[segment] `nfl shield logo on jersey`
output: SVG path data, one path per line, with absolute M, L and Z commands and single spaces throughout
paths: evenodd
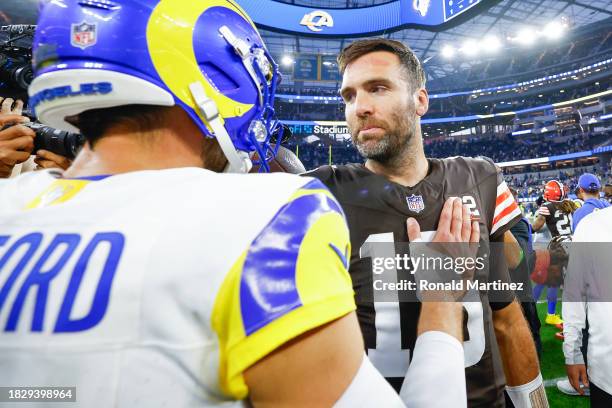
M 76 47 L 84 49 L 93 45 L 97 43 L 97 23 L 90 24 L 83 22 L 79 24 L 71 24 L 71 44 Z
M 422 211 L 425 207 L 423 199 L 421 195 L 414 195 L 414 194 L 406 198 L 409 210 L 418 213 Z

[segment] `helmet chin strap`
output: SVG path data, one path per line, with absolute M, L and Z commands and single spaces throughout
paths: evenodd
M 210 125 L 217 140 L 222 150 L 228 161 L 228 164 L 223 172 L 240 173 L 248 173 L 252 167 L 252 163 L 247 153 L 236 149 L 230 137 L 221 121 L 216 103 L 212 99 L 207 96 L 203 85 L 199 82 L 195 82 L 188 85 L 196 105 L 201 113 Z

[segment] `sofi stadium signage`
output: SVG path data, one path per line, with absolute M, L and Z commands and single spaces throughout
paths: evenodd
M 284 124 L 288 125 L 294 135 L 301 137 L 313 135 L 319 137 L 326 137 L 342 138 L 342 139 L 350 137 L 350 132 L 345 122 L 337 121 L 283 121 Z
M 360 36 L 397 30 L 409 26 L 417 26 L 434 30 L 481 3 L 483 7 L 493 5 L 496 1 L 488 0 L 397 0 L 382 4 L 364 7 L 343 9 L 333 8 L 312 8 L 285 3 L 274 0 L 236 0 L 259 27 L 274 31 L 306 35 L 339 37 L 354 36 Z

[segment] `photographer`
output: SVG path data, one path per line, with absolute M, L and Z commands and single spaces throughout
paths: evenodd
M 4 98 L 0 95 L 0 114 L 12 114 L 21 115 L 23 111 L 23 107 L 24 105 L 23 101 L 19 99 L 15 100 L 11 98 Z
M 22 173 L 38 169 L 57 168 L 66 169 L 70 164 L 69 158 L 74 156 L 65 157 L 61 155 L 64 149 L 54 150 L 57 145 L 64 147 L 65 135 L 54 134 L 54 128 L 41 129 L 45 126 L 37 123 L 32 124 L 33 119 L 23 114 L 24 104 L 23 98 L 27 97 L 27 89 L 32 79 L 33 73 L 31 65 L 32 53 L 31 44 L 35 27 L 34 25 L 17 24 L 17 25 L 0 26 L 0 89 L 4 96 L 0 96 L 0 178 L 14 177 Z
M 33 130 L 18 124 L 20 123 L 29 122 L 29 118 L 21 116 L 21 113 L 23 104 L 20 100 L 15 103 L 10 97 L 5 99 L 0 97 L 1 104 L 0 113 L 0 131 L 0 178 L 6 178 L 10 177 L 16 164 L 17 165 L 26 162 L 29 158 L 34 145 L 33 141 L 35 134 Z M 5 129 L 5 126 L 11 126 Z
M 23 108 L 23 103 L 20 99 L 15 101 L 11 98 L 0 98 L 0 133 L 0 178 L 7 178 L 21 174 L 21 173 L 38 169 L 55 168 L 67 169 L 71 162 L 65 157 L 59 155 L 45 150 L 40 149 L 35 152 L 35 156 L 31 156 L 34 146 L 34 142 L 35 134 L 34 130 L 19 124 L 30 122 L 29 118 L 21 116 Z

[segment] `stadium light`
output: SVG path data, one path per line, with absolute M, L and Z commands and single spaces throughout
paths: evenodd
M 293 58 L 287 55 L 285 55 L 284 57 L 283 55 L 281 62 L 283 66 L 291 66 L 294 62 Z
M 565 26 L 561 23 L 557 21 L 552 21 L 547 24 L 542 32 L 543 35 L 548 38 L 552 40 L 560 38 L 563 34 L 565 29 Z
M 501 42 L 500 41 L 497 37 L 490 35 L 485 37 L 482 43 L 483 48 L 485 52 L 488 52 L 493 53 L 498 51 L 501 46 Z
M 442 48 L 441 53 L 443 57 L 449 59 L 453 57 L 455 53 L 455 50 L 452 46 L 448 45 L 447 45 Z
M 535 31 L 529 28 L 525 28 L 520 31 L 514 39 L 517 42 L 523 45 L 527 46 L 531 45 L 535 42 L 537 35 Z
M 469 56 L 473 56 L 477 54 L 479 50 L 478 44 L 473 40 L 468 40 L 463 43 L 461 50 L 464 54 L 465 54 Z

